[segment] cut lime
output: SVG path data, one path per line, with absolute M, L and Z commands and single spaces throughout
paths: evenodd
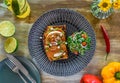
M 25 12 L 19 15 L 16 16 L 19 18 L 25 18 L 30 15 L 30 11 L 31 11 L 30 7 L 28 3 L 26 3 L 27 7 L 27 9 L 25 8 L 26 9 Z
M 4 3 L 11 12 L 15 14 L 15 16 L 17 16 L 19 18 L 27 18 L 25 17 L 29 16 L 30 12 L 31 8 L 30 10 L 30 6 L 27 1 L 28 0 L 4 0 Z
M 15 14 L 15 15 L 19 15 L 20 14 L 20 10 L 18 0 L 12 0 L 12 8 Z
M 19 15 L 20 13 L 18 0 L 4 0 L 4 3 L 10 11 L 12 11 L 15 15 Z M 23 1 L 25 0 L 21 0 Z
M 2 21 L 0 24 L 0 34 L 3 36 L 7 37 L 12 36 L 15 32 L 15 28 L 14 24 L 9 21 Z
M 13 1 L 11 0 L 3 0 L 3 2 L 6 6 L 10 6 L 10 3 Z
M 12 9 L 12 5 L 11 7 L 12 3 L 11 5 L 12 1 L 13 0 L 3 0 L 3 2 L 7 7 L 9 10 L 13 12 Z
M 15 51 L 18 45 L 17 41 L 14 37 L 10 37 L 5 41 L 4 46 L 4 48 L 7 53 L 11 53 Z

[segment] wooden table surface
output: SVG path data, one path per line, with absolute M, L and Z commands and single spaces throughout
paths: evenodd
M 91 13 L 90 9 L 90 5 L 92 1 L 93 0 L 29 0 L 29 1 L 31 8 L 31 15 L 25 19 L 19 19 L 14 16 L 11 12 L 4 8 L 0 7 L 0 22 L 6 20 L 8 20 L 15 24 L 16 28 L 16 31 L 14 35 L 12 36 L 14 37 L 18 40 L 19 44 L 17 51 L 14 53 L 12 53 L 18 56 L 24 56 L 27 58 L 31 59 L 28 48 L 28 38 L 29 32 L 34 22 L 44 13 L 49 10 L 55 9 L 58 8 L 67 8 L 72 9 L 81 14 L 87 19 L 92 26 L 95 32 L 96 36 L 96 48 L 95 53 L 92 59 L 88 65 L 81 71 L 71 76 L 63 77 L 55 76 L 48 74 L 41 70 L 40 71 L 42 82 L 43 83 L 79 83 L 79 81 L 81 77 L 84 73 L 90 73 L 101 77 L 100 74 L 101 70 L 103 67 L 104 66 L 110 62 L 115 61 L 119 61 L 120 63 L 120 21 L 119 16 L 120 18 L 120 12 L 117 11 L 115 12 L 109 17 L 103 20 L 98 19 L 94 17 Z M 108 59 L 109 60 L 105 61 L 106 50 L 105 52 L 106 47 L 102 33 L 100 27 L 101 23 L 105 27 L 109 35 L 110 39 L 111 47 L 111 51 L 108 57 Z M 4 42 L 7 38 L 0 35 L 0 61 L 2 61 L 5 57 L 5 53 L 3 47 Z

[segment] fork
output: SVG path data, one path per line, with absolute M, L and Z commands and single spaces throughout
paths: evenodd
M 23 77 L 20 73 L 18 67 L 14 65 L 14 63 L 9 59 L 8 58 L 5 62 L 6 65 L 14 72 L 18 74 L 23 81 L 24 83 L 28 83 Z

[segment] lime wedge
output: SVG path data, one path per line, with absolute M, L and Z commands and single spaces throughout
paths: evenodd
M 19 15 L 20 14 L 20 10 L 18 0 L 12 0 L 12 8 L 15 14 L 15 15 Z
M 7 37 L 12 36 L 15 32 L 15 28 L 14 24 L 9 21 L 2 21 L 0 24 L 0 34 L 3 36 Z
M 17 16 L 19 18 L 25 18 L 30 15 L 30 10 L 31 12 L 30 6 L 27 1 L 28 0 L 4 0 L 4 3 L 10 11 L 14 14 L 16 15 L 14 16 Z
M 3 3 L 7 6 L 9 6 L 12 0 L 3 0 Z
M 15 51 L 18 45 L 17 41 L 14 37 L 11 37 L 7 38 L 4 44 L 4 48 L 7 53 L 11 53 Z
M 3 2 L 7 7 L 9 10 L 13 12 L 12 9 L 12 3 L 11 5 L 12 1 L 13 0 L 3 0 Z
M 30 15 L 30 11 L 31 11 L 29 4 L 27 2 L 26 6 L 27 4 L 27 8 L 24 13 L 23 13 L 19 15 L 16 16 L 19 18 L 25 18 Z

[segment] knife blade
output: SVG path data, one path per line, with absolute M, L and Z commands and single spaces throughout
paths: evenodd
M 7 54 L 6 55 L 10 60 L 14 62 L 14 63 L 19 69 L 31 82 L 32 83 L 36 83 L 36 81 L 32 78 L 27 70 L 19 61 L 19 60 L 16 59 L 13 55 Z

